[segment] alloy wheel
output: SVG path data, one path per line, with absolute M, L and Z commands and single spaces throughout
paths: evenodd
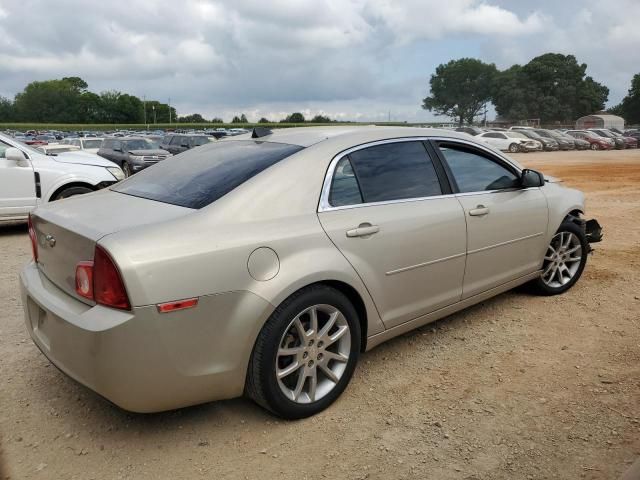
M 554 288 L 562 287 L 571 281 L 579 270 L 582 257 L 582 245 L 578 236 L 571 232 L 564 231 L 558 233 L 553 237 L 545 255 L 544 260 L 542 279 L 547 286 Z
M 333 390 L 345 371 L 351 352 L 351 334 L 347 320 L 340 310 L 330 305 L 322 304 L 312 306 L 302 311 L 290 322 L 281 338 L 275 362 L 275 373 L 281 392 L 290 400 L 297 403 L 314 403 Z

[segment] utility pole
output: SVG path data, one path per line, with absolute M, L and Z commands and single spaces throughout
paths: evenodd
M 156 115 L 156 112 L 155 105 L 152 105 L 153 114 L 154 122 L 154 126 L 157 122 Z
M 146 112 L 146 95 L 143 95 L 143 101 L 144 119 L 144 124 L 146 125 L 147 131 L 148 129 L 147 119 Z
M 171 126 L 172 120 L 171 104 L 171 100 L 169 96 L 168 100 L 169 114 L 169 123 Z

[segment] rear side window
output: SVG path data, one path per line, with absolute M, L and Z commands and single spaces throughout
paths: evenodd
M 442 194 L 440 185 L 435 169 L 423 143 L 418 141 L 392 143 L 374 146 L 362 149 L 348 155 L 360 188 L 364 203 L 426 197 Z
M 208 145 L 201 148 L 189 150 L 175 157 L 170 157 L 116 185 L 112 190 L 134 196 L 195 209 L 200 209 L 210 204 L 269 167 L 301 150 L 302 146 L 279 143 L 254 141 L 227 141 Z
M 345 156 L 337 163 L 334 173 L 331 189 L 329 195 L 329 204 L 333 206 L 342 206 L 358 204 L 362 203 L 363 201 L 359 186 L 349 158 Z
M 452 174 L 460 192 L 463 193 L 505 189 L 518 187 L 520 183 L 519 179 L 513 172 L 497 162 L 490 159 L 471 150 L 448 145 L 440 145 L 440 149 Z

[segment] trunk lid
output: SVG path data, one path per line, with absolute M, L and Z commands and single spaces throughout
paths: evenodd
M 85 303 L 92 304 L 89 300 L 78 295 L 75 290 L 75 272 L 78 262 L 93 260 L 95 245 L 103 237 L 109 234 L 128 229 L 165 221 L 192 213 L 193 209 L 148 200 L 104 189 L 100 191 L 50 203 L 36 209 L 32 214 L 32 222 L 37 235 L 38 247 L 38 268 L 54 284 L 70 295 Z

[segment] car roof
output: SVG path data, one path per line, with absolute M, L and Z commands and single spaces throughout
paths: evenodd
M 338 139 L 347 141 L 351 137 L 360 140 L 373 141 L 391 138 L 412 137 L 445 137 L 469 140 L 469 135 L 463 132 L 456 132 L 452 130 L 414 127 L 378 126 L 373 125 L 369 126 L 329 126 L 285 128 L 273 129 L 270 134 L 259 137 L 261 141 L 284 143 L 306 147 L 311 146 L 328 139 Z M 220 141 L 230 141 L 251 139 L 252 132 L 245 134 L 223 139 Z

